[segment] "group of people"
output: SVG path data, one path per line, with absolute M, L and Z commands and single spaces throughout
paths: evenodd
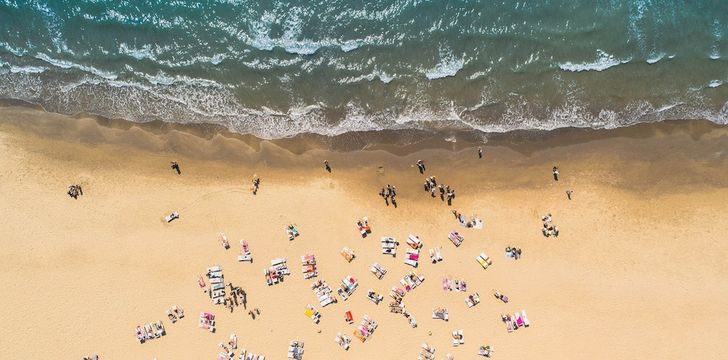
M 550 213 L 545 216 L 542 217 L 543 225 L 543 232 L 544 236 L 548 237 L 551 236 L 558 237 L 559 233 L 559 229 L 552 222 L 552 217 Z
M 379 194 L 379 195 L 383 197 L 387 206 L 389 206 L 390 201 L 395 208 L 397 207 L 396 198 L 395 200 L 396 194 L 396 187 L 389 184 L 387 184 L 386 188 L 382 188 Z
M 522 252 L 520 248 L 512 247 L 506 247 L 505 252 L 506 256 L 514 259 L 517 260 L 521 257 Z
M 247 310 L 247 294 L 242 288 L 234 286 L 231 282 L 228 285 L 230 289 L 230 297 L 226 297 L 224 300 L 224 306 L 229 309 L 231 313 L 233 312 L 235 307 L 239 306 L 241 303 Z
M 482 229 L 483 227 L 483 221 L 477 218 L 475 215 L 471 216 L 469 220 L 461 213 L 457 209 L 453 209 L 452 212 L 459 223 L 467 228 L 471 228 Z
M 438 184 L 436 178 L 433 175 L 425 179 L 424 188 L 425 192 L 430 192 L 432 198 L 436 198 L 436 193 L 439 189 L 439 194 L 442 201 L 447 200 L 448 205 L 450 206 L 452 205 L 452 201 L 455 197 L 455 190 L 450 188 L 450 185 L 446 186 L 443 184 Z
M 78 196 L 83 195 L 83 192 L 81 186 L 77 184 L 73 184 L 68 186 L 68 190 L 67 194 L 71 197 L 77 200 Z

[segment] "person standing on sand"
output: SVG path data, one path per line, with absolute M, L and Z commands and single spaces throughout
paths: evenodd
M 420 174 L 424 174 L 424 173 L 426 170 L 424 163 L 422 160 L 417 160 L 416 164 L 419 170 Z
M 554 180 L 557 181 L 559 180 L 559 170 L 557 166 L 554 166 L 552 170 Z
M 254 174 L 252 182 L 253 183 L 253 187 L 251 189 L 253 195 L 257 195 L 257 191 L 259 190 L 260 180 L 260 179 L 257 174 Z
M 327 172 L 331 173 L 331 168 L 329 164 L 328 160 L 324 160 L 324 167 Z
M 171 161 L 170 165 L 173 170 L 177 172 L 178 176 L 179 175 L 181 174 L 181 170 L 179 164 L 175 161 Z
M 568 200 L 572 200 L 572 198 L 573 190 L 566 190 L 566 192 Z
M 481 147 L 478 147 L 478 155 L 479 159 L 482 159 L 483 155 L 483 151 Z

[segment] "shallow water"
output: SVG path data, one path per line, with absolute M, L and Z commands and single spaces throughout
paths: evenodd
M 724 125 L 728 118 L 728 1 L 589 1 L 448 1 L 210 1 L 200 6 L 184 1 L 1 1 L 0 8 L 0 97 L 38 103 L 48 110 L 63 113 L 85 112 L 142 122 L 157 120 L 185 123 L 214 123 L 234 131 L 271 139 L 308 132 L 335 135 L 353 131 L 391 129 L 475 129 L 488 132 L 569 127 L 609 128 L 665 119 L 703 118 Z

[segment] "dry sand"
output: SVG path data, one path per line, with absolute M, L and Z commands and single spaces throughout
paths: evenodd
M 648 136 L 608 136 L 581 142 L 548 140 L 555 145 L 542 148 L 487 146 L 485 159 L 478 161 L 474 151 L 423 150 L 402 156 L 380 151 L 335 153 L 313 150 L 297 156 L 264 141 L 257 150 L 237 141 L 216 136 L 208 140 L 174 130 L 152 133 L 134 126 L 122 128 L 100 126 L 90 119 L 70 119 L 21 108 L 0 108 L 0 240 L 2 244 L 0 358 L 77 358 L 97 352 L 103 359 L 214 359 L 218 343 L 237 333 L 240 346 L 271 359 L 284 359 L 289 340 L 306 342 L 304 358 L 415 359 L 423 341 L 435 347 L 438 360 L 450 352 L 458 359 L 472 359 L 481 343 L 495 346 L 495 358 L 590 359 L 719 359 L 728 357 L 725 343 L 728 287 L 728 222 L 724 218 L 728 201 L 728 129 L 713 129 L 697 136 L 690 131 L 651 131 Z M 377 307 L 364 297 L 369 287 L 385 295 L 410 269 L 400 256 L 393 258 L 380 254 L 379 238 L 388 234 L 402 241 L 412 232 L 424 240 L 424 250 L 441 245 L 445 261 L 435 265 L 423 261 L 417 271 L 427 279 L 403 300 L 420 325 L 411 329 L 404 317 L 388 312 L 389 297 Z M 304 305 L 318 303 L 298 267 L 301 254 L 316 254 L 320 276 L 332 286 L 351 273 L 361 284 L 351 299 L 320 309 L 323 319 L 318 326 L 303 315 Z M 196 277 L 215 264 L 222 265 L 226 280 L 246 290 L 250 308 L 259 308 L 262 314 L 254 321 L 241 306 L 232 313 L 214 304 L 197 286 Z M 453 208 L 485 219 L 485 230 L 462 229 L 446 205 L 422 192 L 423 177 L 411 164 L 420 157 L 427 161 L 427 173 L 458 190 Z M 351 310 L 357 323 L 365 313 L 379 322 L 379 328 L 365 344 L 355 339 L 347 353 L 332 341 L 338 331 L 351 335 L 354 326 L 344 323 L 344 311 Z M 440 281 L 446 275 L 467 280 L 471 290 L 479 292 L 483 303 L 468 310 L 463 292 L 443 292 Z M 287 257 L 291 273 L 284 283 L 268 287 L 262 269 L 276 257 Z M 135 326 L 160 319 L 165 323 L 168 335 L 139 345 L 134 335 Z M 500 314 L 526 309 L 532 326 L 509 334 L 500 319 Z M 376 193 L 386 183 L 397 185 L 399 208 L 386 207 Z M 550 211 L 562 232 L 558 238 L 542 237 L 540 216 Z M 217 314 L 218 331 L 213 334 L 197 328 L 197 314 L 203 310 Z M 236 262 L 238 239 L 248 239 L 254 258 L 253 264 Z M 362 240 L 353 224 L 362 215 L 370 218 L 374 233 Z M 173 303 L 185 308 L 187 317 L 173 325 L 164 313 Z M 81 182 L 85 195 L 74 201 L 65 194 L 67 184 Z M 492 267 L 483 271 L 473 258 L 483 250 L 495 259 Z M 453 247 L 446 235 L 456 228 L 467 238 L 460 248 Z M 518 262 L 504 257 L 505 246 L 520 246 L 524 255 Z M 433 307 L 448 307 L 450 322 L 430 319 Z M 294 221 L 303 235 L 289 243 L 284 225 Z M 449 332 L 464 329 L 465 345 L 453 349 Z M 390 271 L 379 281 L 367 269 L 377 261 Z M 254 172 L 262 177 L 261 191 L 255 197 L 248 190 Z M 349 264 L 338 254 L 343 245 L 354 249 L 358 257 Z M 218 231 L 226 232 L 234 247 L 225 251 L 216 240 Z M 512 299 L 507 305 L 492 297 L 490 289 L 498 289 Z M 182 176 L 177 176 L 167 166 L 173 158 L 181 162 Z M 161 218 L 174 209 L 182 218 L 167 225 Z M 554 183 L 549 169 L 558 163 L 562 180 Z M 334 173 L 324 173 L 320 161 L 330 159 Z M 567 201 L 564 190 L 574 188 L 574 200 Z

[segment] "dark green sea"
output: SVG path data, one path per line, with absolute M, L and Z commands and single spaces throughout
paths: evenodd
M 86 0 L 26 1 L 0 0 L 0 98 L 22 100 L 41 105 L 48 111 L 70 114 L 85 112 L 138 122 L 156 121 L 218 124 L 238 133 L 249 133 L 268 139 L 307 133 L 334 135 L 355 131 L 390 129 L 472 129 L 485 132 L 504 132 L 519 129 L 554 129 L 564 127 L 610 128 L 670 119 L 705 119 L 722 124 L 728 124 L 728 0 L 669 1 L 665 0 L 401 1 L 310 0 L 306 1 L 118 1 Z

